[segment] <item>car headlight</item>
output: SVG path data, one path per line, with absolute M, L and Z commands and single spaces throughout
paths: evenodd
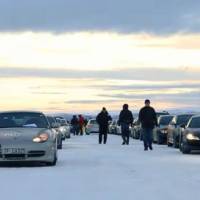
M 60 127 L 60 131 L 63 132 L 65 132 L 66 131 L 65 127 Z
M 162 135 L 163 134 L 167 134 L 167 130 L 166 129 L 162 129 L 164 130 L 161 130 Z
M 38 137 L 33 138 L 33 142 L 38 143 L 43 143 L 47 141 L 49 137 L 48 134 L 44 133 L 41 134 L 37 136 Z
M 198 140 L 199 142 L 200 138 L 196 136 L 191 133 L 190 133 L 188 134 L 187 134 L 186 138 L 189 140 Z

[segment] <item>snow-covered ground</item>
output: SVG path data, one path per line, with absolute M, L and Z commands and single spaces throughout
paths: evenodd
M 65 142 L 63 150 L 59 151 L 59 161 L 56 167 L 9 167 L 0 167 L 0 199 L 3 200 L 86 200 L 155 200 L 178 200 L 199 199 L 200 171 L 200 155 L 183 155 L 177 150 L 163 146 L 154 145 L 154 151 L 143 152 L 142 142 L 131 140 L 131 146 L 121 146 L 121 137 L 115 136 L 109 136 L 107 145 L 97 145 L 97 135 L 92 136 L 79 136 Z

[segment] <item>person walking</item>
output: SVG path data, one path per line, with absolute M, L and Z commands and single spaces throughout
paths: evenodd
M 83 136 L 83 135 L 84 129 L 83 131 L 84 127 L 84 119 L 82 115 L 79 115 L 78 123 L 79 125 L 79 131 L 81 136 Z
M 108 129 L 109 121 L 113 120 L 112 119 L 110 115 L 108 113 L 105 107 L 104 107 L 101 112 L 97 115 L 96 120 L 99 125 L 99 144 L 101 144 L 102 143 L 102 139 L 103 139 L 103 143 L 106 144 L 107 143 L 107 139 Z
M 133 124 L 133 120 L 134 120 L 132 112 L 129 109 L 129 108 L 128 104 L 124 104 L 123 106 L 123 110 L 121 111 L 119 116 L 119 120 L 118 122 L 121 127 L 122 137 L 123 141 L 122 145 L 129 145 L 130 132 L 129 127 L 129 126 Z
M 148 149 L 153 150 L 152 144 L 153 142 L 153 131 L 154 127 L 158 125 L 157 120 L 157 116 L 155 111 L 153 107 L 150 106 L 151 103 L 149 99 L 145 100 L 145 106 L 140 110 L 139 115 L 139 121 L 140 121 L 142 126 L 142 130 L 144 146 L 144 150 L 147 151 Z
M 71 121 L 72 129 L 74 135 L 78 135 L 79 131 L 79 123 L 78 119 L 76 115 L 73 115 L 73 117 Z

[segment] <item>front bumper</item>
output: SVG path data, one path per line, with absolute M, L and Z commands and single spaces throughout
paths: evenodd
M 39 144 L 25 145 L 1 145 L 0 156 L 0 162 L 12 162 L 10 161 L 17 162 L 52 162 L 54 159 L 57 152 L 57 148 L 55 144 L 53 143 L 37 143 Z M 22 153 L 6 153 L 5 154 L 4 149 L 24 149 L 24 152 Z
M 191 140 L 187 140 L 187 141 L 186 145 L 192 150 L 200 150 L 200 141 Z

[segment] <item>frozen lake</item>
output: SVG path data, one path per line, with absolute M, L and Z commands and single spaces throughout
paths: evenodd
M 1 194 L 0 196 L 2 200 L 67 200 L 143 200 L 153 200 L 185 200 L 199 198 L 200 170 L 200 155 L 183 155 L 178 150 L 164 146 L 154 145 L 154 151 L 144 152 L 141 141 L 131 140 L 130 146 L 121 146 L 121 137 L 109 135 L 107 145 L 99 145 L 97 142 L 97 135 L 89 136 L 78 136 L 66 141 L 64 144 L 63 150 L 59 151 L 59 160 L 56 167 L 42 167 L 36 166 L 30 167 L 26 166 L 16 167 L 12 167 L 0 166 L 0 182 Z

